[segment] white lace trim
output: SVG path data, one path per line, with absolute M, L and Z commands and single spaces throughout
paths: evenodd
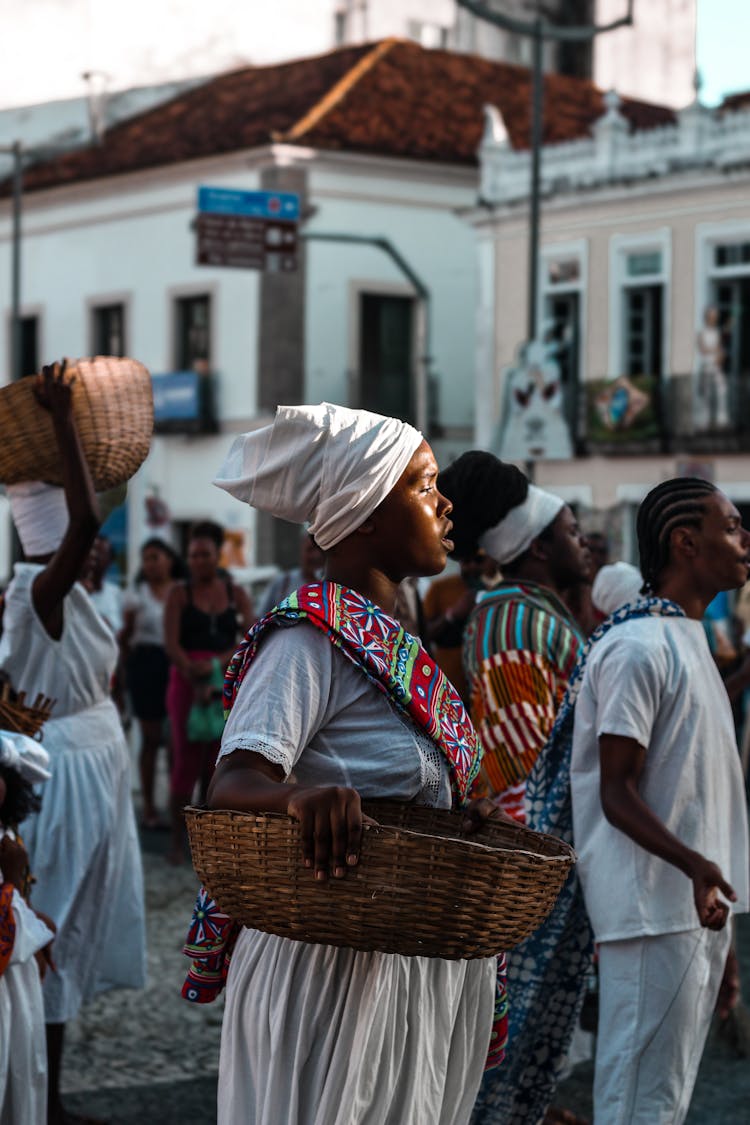
M 280 765 L 284 770 L 286 777 L 291 772 L 292 764 L 289 753 L 277 745 L 266 742 L 262 739 L 240 735 L 223 741 L 217 758 L 217 762 L 238 750 L 244 750 L 260 754 L 271 763 Z
M 429 807 L 438 807 L 442 802 L 441 800 L 446 783 L 446 776 L 448 768 L 445 757 L 432 739 L 423 731 L 418 728 L 410 718 L 394 706 L 386 697 L 392 712 L 406 728 L 413 737 L 420 761 L 421 785 L 420 802 Z

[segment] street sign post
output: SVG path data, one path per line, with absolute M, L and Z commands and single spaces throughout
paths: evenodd
M 196 256 L 197 264 L 214 266 L 282 272 L 295 270 L 297 266 L 297 231 L 300 209 L 299 196 L 291 193 L 216 188 L 201 186 L 198 191 L 197 243 Z

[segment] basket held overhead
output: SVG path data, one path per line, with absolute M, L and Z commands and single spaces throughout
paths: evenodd
M 463 814 L 390 802 L 364 802 L 363 809 L 378 821 L 378 826 L 365 826 L 359 863 L 342 878 L 319 883 L 303 865 L 298 821 L 283 815 L 185 809 L 195 870 L 220 909 L 248 927 L 301 941 L 415 956 L 466 959 L 490 957 L 510 949 L 538 928 L 548 915 L 576 858 L 572 847 L 561 841 L 506 822 L 490 820 L 471 836 L 462 831 Z
M 67 376 L 76 378 L 72 388 L 73 410 L 84 453 L 97 491 L 107 490 L 130 479 L 148 455 L 153 427 L 153 398 L 150 374 L 142 364 L 129 358 L 99 356 L 68 363 Z M 62 485 L 60 458 L 50 413 L 40 406 L 33 394 L 37 376 L 28 376 L 0 388 L 0 481 L 9 484 L 32 480 L 41 480 L 54 485 Z

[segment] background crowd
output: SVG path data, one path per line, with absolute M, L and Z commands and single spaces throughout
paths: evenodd
M 311 528 L 301 533 L 299 567 L 277 575 L 254 603 L 222 559 L 224 532 L 209 519 L 191 525 L 182 557 L 165 538 L 143 543 L 139 571 L 126 591 L 108 577 L 112 554 L 74 422 L 65 368 L 45 368 L 37 397 L 51 414 L 64 463 L 62 490 L 37 481 L 8 488 L 24 554 L 4 599 L 0 666 L 10 681 L 57 702 L 43 734 L 47 750 L 15 740 L 0 746 L 0 859 L 6 893 L 0 903 L 0 946 L 41 970 L 17 982 L 32 1046 L 44 1022 L 51 1125 L 69 1121 L 58 1094 L 65 1026 L 97 992 L 145 981 L 143 894 L 125 727 L 137 733 L 142 831 L 170 830 L 169 863 L 188 860 L 182 809 L 193 801 L 229 808 L 288 812 L 317 829 L 308 859 L 319 879 L 329 875 L 318 820 L 345 822 L 352 851 L 331 860 L 337 878 L 358 858 L 353 833 L 361 793 L 448 807 L 471 797 L 485 816 L 497 813 L 576 842 L 582 861 L 541 929 L 496 963 L 437 961 L 420 977 L 418 959 L 373 960 L 346 949 L 334 958 L 350 984 L 325 999 L 352 1020 L 358 1065 L 339 1036 L 313 1051 L 338 1084 L 310 1075 L 309 1106 L 335 1105 L 343 1089 L 371 1103 L 359 1087 L 377 1074 L 384 1123 L 418 1105 L 435 1120 L 489 1125 L 572 1120 L 552 1105 L 598 959 L 608 1029 L 596 1058 L 599 1105 L 653 1105 L 653 1091 L 631 1083 L 630 1071 L 650 1075 L 648 1020 L 655 1021 L 671 1064 L 659 1093 L 683 1120 L 714 1003 L 725 1022 L 740 1009 L 740 985 L 727 903 L 747 909 L 746 816 L 737 742 L 747 765 L 746 695 L 750 681 L 747 578 L 750 540 L 733 505 L 712 484 L 690 478 L 667 481 L 649 493 L 639 516 L 640 568 L 609 560 L 607 539 L 594 529 L 587 535 L 568 505 L 489 453 L 467 453 L 440 473 L 429 446 L 407 424 L 360 412 L 360 438 L 351 442 L 345 408 L 287 408 L 330 443 L 352 496 L 316 499 L 308 515 L 301 483 L 293 517 Z M 230 988 L 221 1059 L 220 1121 L 235 1122 L 239 1104 L 255 1104 L 257 1121 L 294 1120 L 309 1049 L 260 1038 L 250 1029 L 275 1024 L 266 1005 L 283 993 L 300 1009 L 291 1024 L 321 1019 L 319 948 L 243 930 L 235 937 L 234 976 L 253 977 L 253 988 Z M 398 717 L 404 685 L 383 681 L 390 708 L 370 685 L 372 644 L 402 646 L 405 628 L 423 666 L 443 669 L 437 732 L 427 737 Z M 601 909 L 601 859 L 623 847 L 622 871 L 632 859 L 632 842 L 689 875 L 701 929 L 695 930 L 693 901 L 657 866 L 631 888 L 644 928 L 632 930 L 627 902 L 623 933 L 612 932 L 613 905 Z M 361 1025 L 352 998 L 377 980 L 383 1036 L 412 1023 L 414 1068 L 431 1063 L 419 1082 L 399 1064 L 380 1074 L 396 1048 L 375 1049 L 368 1010 Z M 659 956 L 673 967 L 666 1012 L 638 995 L 629 1032 L 612 978 L 628 996 L 628 970 L 615 968 L 623 934 L 632 938 L 623 964 L 659 976 Z M 644 824 L 639 789 L 643 760 L 628 762 L 631 745 L 648 748 L 660 770 L 675 770 L 674 790 L 695 779 L 703 806 L 683 824 L 681 799 L 657 783 Z M 42 1062 L 32 1049 L 4 1098 L 12 1114 L 38 1121 Z M 275 514 L 274 465 L 264 474 L 216 479 L 221 488 Z M 605 819 L 589 784 L 598 770 L 596 708 L 606 715 L 622 777 L 601 763 Z M 324 563 L 336 613 L 359 639 L 342 665 L 330 623 L 319 617 Z M 460 731 L 473 764 L 463 780 L 449 739 L 441 743 L 440 722 Z M 701 1017 L 688 1021 L 682 989 L 692 970 L 700 976 Z M 606 821 L 623 830 L 601 847 L 595 879 L 587 858 Z M 36 874 L 33 912 L 17 901 L 28 867 Z M 289 464 L 283 412 L 272 428 L 280 463 Z M 385 606 L 386 640 L 371 631 L 372 606 Z M 288 614 L 278 603 L 303 586 L 310 592 Z M 225 728 L 222 689 L 228 664 L 232 712 Z M 663 729 L 660 716 L 678 700 L 690 704 Z M 306 619 L 327 633 L 273 628 Z M 15 834 L 22 814 L 36 811 L 22 845 Z M 716 773 L 706 773 L 701 747 L 715 747 Z M 460 561 L 450 575 L 434 579 L 449 553 Z M 258 1084 L 253 1066 L 260 1060 L 274 1079 Z M 45 781 L 41 813 L 30 784 Z M 318 448 L 311 438 L 299 452 L 300 464 Z M 168 776 L 168 810 L 156 782 Z M 660 658 L 675 663 L 664 686 Z M 199 899 L 200 919 L 216 906 Z M 15 773 L 26 787 L 17 801 Z M 51 969 L 42 1004 L 41 977 Z

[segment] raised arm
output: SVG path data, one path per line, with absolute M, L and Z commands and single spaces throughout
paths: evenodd
M 600 758 L 600 791 L 602 807 L 607 820 L 641 847 L 676 867 L 691 880 L 696 908 L 701 926 L 714 930 L 723 929 L 728 916 L 728 907 L 719 896 L 719 891 L 731 901 L 736 901 L 736 894 L 724 878 L 718 866 L 699 853 L 689 848 L 671 833 L 641 797 L 638 787 L 647 751 L 633 738 L 604 734 L 599 738 Z
M 255 620 L 252 602 L 246 591 L 241 587 L 234 584 L 233 589 L 240 633 L 243 637 Z M 222 670 L 226 668 L 237 649 L 237 641 L 236 637 L 231 646 L 226 650 L 217 654 L 216 658 L 220 663 Z
M 90 472 L 84 456 L 72 409 L 72 384 L 75 378 L 66 375 L 66 362 L 43 367 L 36 391 L 38 403 L 50 412 L 61 459 L 63 486 L 69 519 L 67 530 L 60 546 L 33 583 L 32 598 L 35 611 L 50 636 L 59 640 L 63 626 L 63 600 L 79 577 L 101 523 L 99 507 Z

